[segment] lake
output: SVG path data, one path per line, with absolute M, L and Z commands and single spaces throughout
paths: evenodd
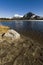
M 3 25 L 11 27 L 11 28 L 16 30 L 17 31 L 30 31 L 30 30 L 34 31 L 43 32 L 43 22 L 41 21 L 14 21 L 8 22 L 4 21 L 6 22 L 0 22 L 0 25 Z
M 29 36 L 32 38 L 34 38 L 36 41 L 37 37 L 39 41 L 41 39 L 42 42 L 43 40 L 43 22 L 41 21 L 24 21 L 20 20 L 22 21 L 18 20 L 19 21 L 15 20 L 17 21 L 13 21 L 7 22 L 8 21 L 2 22 L 0 22 L 0 26 L 1 25 L 9 26 L 11 28 L 24 35 Z
M 10 35 L 6 37 L 6 35 L 5 36 L 3 35 L 2 36 L 0 35 L 0 59 L 1 61 L 0 61 L 0 65 L 26 65 L 27 64 L 27 65 L 43 65 L 43 22 L 42 21 L 20 21 L 20 20 L 19 21 L 8 21 L 8 22 L 7 21 L 6 22 L 3 21 L 3 22 L 0 22 L 0 25 L 5 25 L 5 26 L 9 26 L 12 29 L 16 30 L 18 32 L 21 34 L 21 38 L 19 39 L 19 41 L 16 40 L 12 33 Z M 11 38 L 9 37 L 11 35 Z M 13 38 L 12 37 L 13 37 Z M 14 39 L 13 39 L 14 38 Z M 17 41 L 17 42 L 16 41 Z

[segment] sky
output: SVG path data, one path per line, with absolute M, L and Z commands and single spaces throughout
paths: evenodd
M 23 15 L 27 13 L 28 12 L 32 12 L 38 15 L 43 16 L 43 0 L 0 0 L 0 17 L 13 17 L 15 15 Z

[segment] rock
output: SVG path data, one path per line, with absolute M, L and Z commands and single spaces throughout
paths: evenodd
M 16 40 L 16 41 L 20 39 L 20 34 L 14 30 L 12 29 L 8 30 L 4 35 L 4 37 L 11 38 L 13 39 L 11 40 Z

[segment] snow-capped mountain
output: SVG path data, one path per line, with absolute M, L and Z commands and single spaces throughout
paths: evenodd
M 31 12 L 28 13 L 23 16 L 24 20 L 25 19 L 37 20 L 39 20 L 43 19 L 43 17 L 37 15 Z
M 23 15 L 15 14 L 14 17 L 19 18 L 23 17 Z

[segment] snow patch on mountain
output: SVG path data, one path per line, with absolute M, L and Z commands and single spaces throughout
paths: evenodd
M 23 15 L 15 14 L 14 17 L 23 17 Z

